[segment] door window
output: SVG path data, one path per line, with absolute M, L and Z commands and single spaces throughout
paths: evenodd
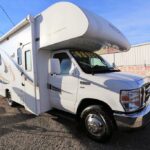
M 52 57 L 59 59 L 60 62 L 61 74 L 69 74 L 69 73 L 71 69 L 71 64 L 72 64 L 70 59 L 68 55 L 66 54 L 68 53 L 57 53 L 59 54 L 54 54 L 54 56 Z
M 17 50 L 17 61 L 19 65 L 22 65 L 22 50 L 23 49 L 19 48 Z
M 31 51 L 29 50 L 27 51 L 25 51 L 25 70 L 30 71 L 32 70 L 31 55 Z

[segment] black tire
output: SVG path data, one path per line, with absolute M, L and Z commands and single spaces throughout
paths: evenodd
M 113 119 L 112 116 L 108 112 L 104 111 L 104 108 L 100 106 L 96 105 L 92 105 L 84 109 L 81 114 L 81 119 L 82 125 L 86 131 L 87 135 L 92 139 L 99 142 L 105 142 L 109 140 L 111 138 L 114 125 Z
M 16 103 L 13 101 L 12 101 L 10 92 L 7 90 L 6 91 L 6 100 L 9 106 L 14 107 Z
M 12 98 L 6 98 L 7 102 L 9 106 L 14 107 L 15 106 L 15 102 L 10 99 Z

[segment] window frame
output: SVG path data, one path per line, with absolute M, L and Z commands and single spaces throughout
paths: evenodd
M 84 69 L 83 68 L 81 65 L 82 64 L 79 64 L 78 60 L 76 58 L 72 53 L 74 50 L 72 48 L 70 51 L 70 53 L 71 55 L 76 62 L 76 64 L 79 68 L 80 71 L 86 74 L 93 74 L 90 72 L 88 72 Z M 102 60 L 106 63 L 106 65 L 110 65 L 108 64 L 110 63 L 107 64 L 107 62 L 107 61 L 97 54 L 95 54 L 99 57 L 97 58 L 101 58 L 99 59 Z M 92 52 L 87 50 L 86 50 L 85 52 Z M 79 50 L 80 51 L 82 52 L 82 50 Z M 75 51 L 79 51 L 77 50 L 75 50 Z M 99 73 L 94 73 L 97 74 Z

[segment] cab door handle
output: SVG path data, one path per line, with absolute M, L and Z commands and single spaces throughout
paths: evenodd
M 90 85 L 91 83 L 87 81 L 80 81 L 80 84 L 83 85 Z

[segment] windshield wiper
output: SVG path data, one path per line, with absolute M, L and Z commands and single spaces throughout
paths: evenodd
M 120 69 L 116 68 L 112 68 L 114 67 L 108 69 L 112 72 L 120 72 Z
M 121 70 L 118 69 L 110 68 L 106 66 L 106 67 L 95 66 L 93 67 L 92 68 L 92 74 L 94 75 L 96 73 L 102 73 L 115 72 L 119 72 Z

